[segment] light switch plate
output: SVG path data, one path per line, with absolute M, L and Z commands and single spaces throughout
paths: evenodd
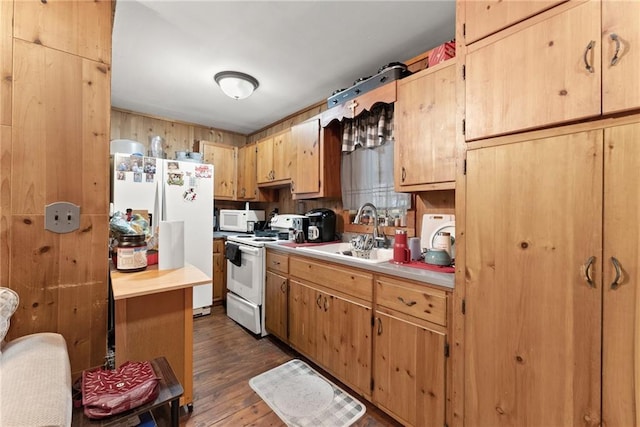
M 57 233 L 68 233 L 78 229 L 80 221 L 80 206 L 74 204 L 69 202 L 57 202 L 45 206 L 45 229 Z

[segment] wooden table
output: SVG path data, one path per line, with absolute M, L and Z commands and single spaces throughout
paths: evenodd
M 192 286 L 211 282 L 211 278 L 194 266 L 186 263 L 183 269 L 159 270 L 154 265 L 141 272 L 125 273 L 115 270 L 111 271 L 112 290 L 115 303 L 115 349 L 116 367 L 129 360 L 135 361 L 148 360 L 160 357 L 166 357 L 184 388 L 184 393 L 180 400 L 181 405 L 187 405 L 192 410 L 193 394 L 193 319 Z
M 138 416 L 150 411 L 153 411 L 159 425 L 160 423 L 155 409 L 170 403 L 170 425 L 173 427 L 179 427 L 179 399 L 183 394 L 183 388 L 177 379 L 166 358 L 161 357 L 152 360 L 151 363 L 155 373 L 159 378 L 159 392 L 158 396 L 154 401 L 117 415 L 98 420 L 92 420 L 85 416 L 82 407 L 74 408 L 72 425 L 73 427 L 94 426 L 114 426 L 119 424 L 132 417 Z

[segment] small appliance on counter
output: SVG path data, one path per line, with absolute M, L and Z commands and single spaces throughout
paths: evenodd
M 324 208 L 317 208 L 311 210 L 305 214 L 309 221 L 307 237 L 307 241 L 313 243 L 330 242 L 336 240 L 336 216 L 334 211 Z
M 221 209 L 219 212 L 218 225 L 221 231 L 247 232 L 252 233 L 256 227 L 256 224 L 265 219 L 265 212 L 262 210 L 231 210 Z
M 270 222 L 270 229 L 278 231 L 278 237 L 282 240 L 292 240 L 288 230 L 294 229 L 296 235 L 302 232 L 306 238 L 308 232 L 309 222 L 309 218 L 303 215 L 289 214 L 278 214 L 273 216 Z

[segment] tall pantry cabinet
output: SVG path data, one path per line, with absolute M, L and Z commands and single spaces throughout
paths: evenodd
M 464 65 L 458 99 L 464 106 L 466 168 L 459 187 L 462 245 L 455 293 L 460 303 L 454 314 L 454 330 L 459 331 L 460 363 L 454 366 L 462 379 L 453 382 L 456 425 L 475 426 L 623 426 L 640 425 L 640 333 L 640 301 L 638 291 L 640 181 L 640 55 L 640 2 L 592 1 L 576 2 L 527 2 L 506 1 L 502 2 L 458 2 L 458 36 L 467 35 L 458 58 Z

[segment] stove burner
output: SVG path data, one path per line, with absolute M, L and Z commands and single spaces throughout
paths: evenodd
M 386 70 L 393 67 L 399 67 L 403 69 L 403 71 L 406 71 L 407 70 L 407 66 L 405 64 L 398 62 L 392 62 L 382 67 L 378 70 L 378 73 L 381 73 Z
M 365 77 L 362 77 L 356 80 L 353 84 L 354 85 L 358 84 L 359 83 L 367 80 L 371 78 L 373 76 L 369 76 Z
M 257 237 L 253 239 L 253 241 L 258 242 L 272 242 L 277 240 L 275 238 L 265 237 Z

